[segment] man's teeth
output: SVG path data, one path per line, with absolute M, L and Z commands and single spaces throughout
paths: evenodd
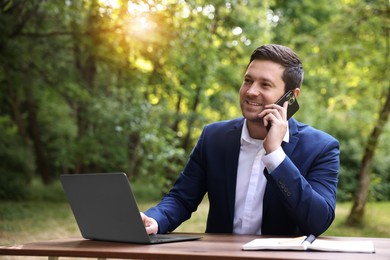
M 257 106 L 261 106 L 261 104 L 253 102 L 249 102 L 248 100 L 248 104 L 250 105 Z

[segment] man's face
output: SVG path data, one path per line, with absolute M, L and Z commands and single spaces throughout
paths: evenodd
M 265 107 L 265 105 L 275 103 L 285 92 L 285 84 L 282 78 L 284 67 L 277 63 L 271 61 L 261 60 L 254 60 L 249 65 L 245 74 L 243 82 L 240 89 L 240 104 L 243 116 L 248 120 L 262 122 L 258 115 Z

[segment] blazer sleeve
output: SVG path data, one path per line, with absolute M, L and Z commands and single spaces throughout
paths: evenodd
M 173 187 L 167 195 L 162 199 L 158 205 L 145 212 L 146 215 L 155 218 L 159 225 L 159 233 L 164 233 L 172 231 L 183 222 L 191 217 L 192 212 L 196 211 L 198 206 L 207 192 L 209 203 L 209 210 L 207 221 L 206 232 L 211 233 L 231 233 L 233 225 L 234 203 L 238 160 L 240 148 L 240 139 L 244 118 L 237 118 L 237 119 L 215 122 L 205 126 L 194 148 L 191 153 L 188 161 Z
M 151 208 L 145 212 L 146 215 L 153 218 L 158 222 L 159 228 L 158 233 L 165 233 L 170 232 L 177 228 L 180 224 L 191 217 L 192 212 L 196 211 L 198 206 L 201 202 L 206 192 L 206 175 L 205 164 L 202 153 L 206 129 L 205 127 L 197 143 L 192 151 L 185 167 L 176 181 L 173 187 L 162 199 L 156 206 Z
M 334 219 L 335 215 L 336 197 L 336 192 L 338 180 L 340 151 L 339 150 L 339 142 L 328 134 L 307 126 L 305 126 L 293 140 L 299 140 L 294 144 L 286 144 L 286 148 L 289 145 L 294 146 L 293 151 L 287 155 L 283 162 L 270 174 L 265 170 L 265 175 L 269 183 L 282 203 L 290 218 L 292 218 L 301 232 L 307 235 L 312 234 L 317 236 L 324 232 L 330 225 Z

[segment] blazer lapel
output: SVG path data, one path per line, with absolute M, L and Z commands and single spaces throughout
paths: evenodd
M 297 122 L 293 119 L 290 119 L 289 122 L 289 141 L 288 143 L 284 142 L 282 143 L 282 147 L 286 155 L 286 156 L 290 157 L 294 150 L 299 139 L 297 136 L 298 132 L 297 126 Z
M 228 201 L 229 209 L 229 218 L 231 219 L 231 223 L 233 223 L 235 203 L 235 199 L 236 183 L 238 163 L 239 155 L 240 151 L 241 141 L 240 142 L 241 136 L 242 128 L 244 120 L 241 120 L 227 133 L 226 138 L 227 136 L 225 151 L 225 165 L 227 192 L 226 197 Z

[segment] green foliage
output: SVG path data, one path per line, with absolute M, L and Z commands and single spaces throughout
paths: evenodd
M 16 128 L 8 117 L 0 116 L 0 162 L 1 160 L 0 169 L 0 200 L 5 199 L 23 199 L 27 197 L 26 189 L 28 185 L 28 181 L 32 172 L 32 167 L 33 167 L 31 155 L 28 150 L 24 149 L 23 142 L 16 132 Z
M 164 193 L 180 173 L 203 126 L 208 123 L 240 116 L 238 92 L 250 53 L 260 45 L 272 42 L 286 45 L 294 49 L 302 59 L 305 71 L 305 80 L 299 99 L 301 108 L 296 118 L 331 134 L 341 141 L 341 165 L 338 200 L 351 200 L 356 186 L 357 174 L 368 136 L 375 123 L 389 82 L 388 61 L 383 59 L 388 39 L 389 9 L 387 1 L 291 1 L 207 1 L 201 0 L 179 1 L 117 1 L 117 5 L 109 5 L 110 1 L 91 0 L 69 1 L 31 1 L 10 1 L 0 4 L 0 108 L 1 145 L 1 185 L 4 198 L 23 197 L 31 175 L 41 176 L 45 183 L 49 183 L 63 173 L 124 171 L 134 182 L 147 182 L 160 193 Z M 389 177 L 389 127 L 381 137 L 372 168 L 371 200 L 388 200 L 390 196 Z
M 300 100 L 305 106 L 299 113 L 298 118 L 331 134 L 340 140 L 341 150 L 341 165 L 338 192 L 338 200 L 351 200 L 356 187 L 359 169 L 365 146 L 383 105 L 384 97 L 389 85 L 388 61 L 385 57 L 389 47 L 389 6 L 387 1 L 318 1 L 314 4 L 310 1 L 275 1 L 274 13 L 280 16 L 280 23 L 282 30 L 276 31 L 275 39 L 296 49 L 303 59 L 305 73 L 305 79 Z M 379 190 L 384 194 L 389 194 L 388 186 L 385 181 L 388 164 L 388 142 L 381 141 L 374 160 L 371 179 L 370 200 L 389 200 L 388 196 L 379 194 Z M 387 139 L 389 133 L 387 128 L 381 139 Z

